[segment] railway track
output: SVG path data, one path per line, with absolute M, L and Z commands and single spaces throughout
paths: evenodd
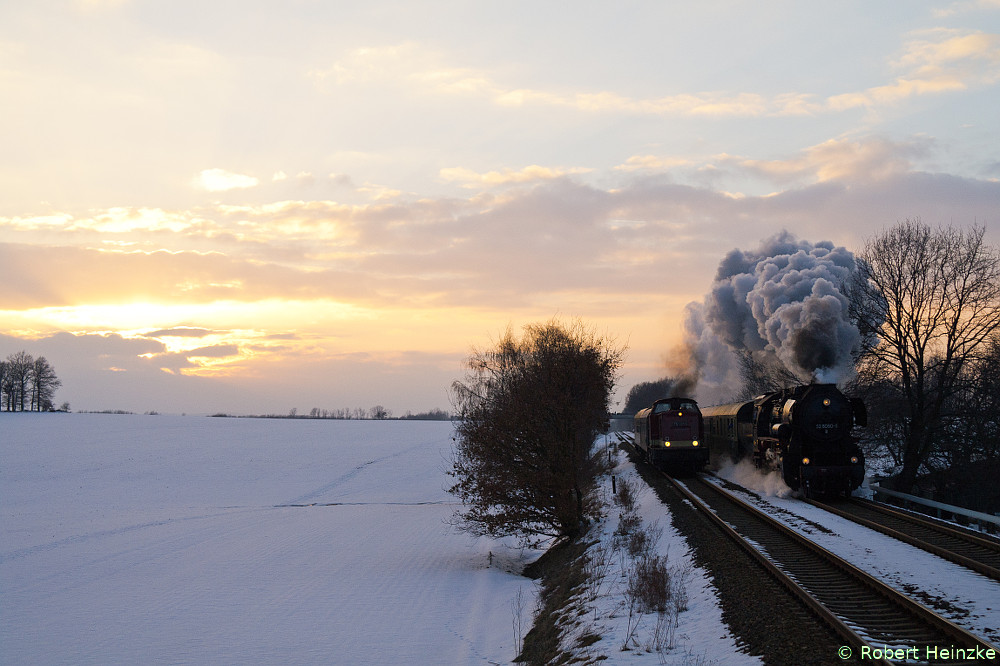
M 1000 542 L 959 529 L 954 528 L 873 502 L 853 498 L 845 501 L 828 501 L 806 500 L 813 505 L 954 562 L 1000 582 Z
M 664 474 L 680 493 L 761 564 L 794 595 L 842 637 L 855 658 L 874 663 L 928 663 L 971 664 L 989 661 L 989 655 L 1000 655 L 1000 648 L 951 623 L 929 609 L 898 592 L 716 485 L 698 478 L 684 484 Z

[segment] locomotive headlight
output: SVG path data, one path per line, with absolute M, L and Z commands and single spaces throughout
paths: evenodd
M 822 403 L 824 407 L 828 407 L 832 404 L 830 398 L 824 398 L 822 402 Z
M 859 458 L 857 456 L 853 456 L 849 459 L 852 464 L 856 464 L 859 462 Z
M 700 444 L 699 443 L 698 440 L 693 440 L 693 446 L 696 447 Z
M 802 464 L 805 465 L 809 465 L 810 463 L 810 459 L 807 457 L 806 457 L 802 459 Z
M 671 446 L 671 442 L 669 441 L 665 441 L 665 445 L 666 447 L 670 447 Z

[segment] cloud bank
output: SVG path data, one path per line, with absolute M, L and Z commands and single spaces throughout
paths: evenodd
M 365 365 L 388 377 L 413 353 L 438 354 L 436 373 L 456 372 L 469 342 L 514 322 L 569 314 L 604 324 L 630 341 L 630 376 L 645 380 L 661 374 L 663 351 L 681 340 L 681 320 L 704 366 L 703 381 L 732 386 L 732 347 L 773 354 L 803 378 L 835 379 L 844 367 L 841 351 L 855 344 L 835 316 L 844 303 L 837 289 L 850 265 L 850 252 L 876 229 L 915 215 L 932 224 L 986 222 L 993 243 L 998 236 L 990 217 L 1000 210 L 1000 183 L 911 170 L 922 144 L 872 141 L 827 142 L 786 160 L 762 162 L 726 156 L 713 161 L 728 177 L 749 176 L 786 184 L 776 194 L 734 196 L 718 189 L 679 182 L 691 165 L 635 160 L 610 188 L 591 172 L 557 175 L 541 168 L 510 171 L 535 177 L 457 197 L 396 198 L 393 202 L 346 204 L 330 200 L 282 200 L 260 203 L 202 205 L 188 210 L 127 208 L 0 219 L 0 277 L 19 288 L 0 290 L 0 307 L 7 332 L 27 341 L 65 331 L 100 337 L 112 331 L 153 346 L 136 365 L 114 360 L 115 368 L 214 379 L 262 376 L 281 365 L 304 368 L 321 358 L 374 353 Z M 801 238 L 829 238 L 814 245 L 782 235 L 757 248 L 781 227 Z M 709 286 L 712 298 L 684 309 Z

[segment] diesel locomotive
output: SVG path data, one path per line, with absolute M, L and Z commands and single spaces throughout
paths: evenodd
M 705 466 L 709 459 L 709 451 L 705 443 L 702 415 L 695 400 L 683 397 L 672 397 L 655 401 L 651 407 L 639 411 L 634 418 L 635 446 L 653 466 L 665 469 L 696 471 Z

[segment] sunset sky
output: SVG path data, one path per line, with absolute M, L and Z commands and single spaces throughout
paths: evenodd
M 703 297 L 725 252 L 751 246 L 784 229 L 812 242 L 828 240 L 856 251 L 877 230 L 915 216 L 932 225 L 986 225 L 989 242 L 1000 244 L 1000 0 L 933 2 L 542 1 L 527 2 L 168 0 L 0 1 L 0 358 L 19 350 L 47 357 L 64 383 L 55 398 L 75 409 L 249 414 L 384 405 L 396 413 L 449 407 L 448 389 L 472 348 L 488 346 L 509 326 L 574 316 L 629 347 L 620 398 L 634 382 L 659 378 L 678 340 L 685 304 Z

